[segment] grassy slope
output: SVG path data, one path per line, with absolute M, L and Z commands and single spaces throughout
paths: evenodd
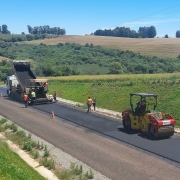
M 121 112 L 129 107 L 129 94 L 133 92 L 138 92 L 155 93 L 159 95 L 158 101 L 158 105 L 157 109 L 158 111 L 167 112 L 171 114 L 177 121 L 177 125 L 180 125 L 180 113 L 179 109 L 180 99 L 180 85 L 179 81 L 180 77 L 180 72 L 175 74 L 170 74 L 148 75 L 120 75 L 118 80 L 116 79 L 109 79 L 103 80 L 103 76 L 89 76 L 83 77 L 85 76 L 79 76 L 79 81 L 77 76 L 72 81 L 72 77 L 68 77 L 56 78 L 49 78 L 49 92 L 53 94 L 53 91 L 56 90 L 59 96 L 63 98 L 83 103 L 86 103 L 88 96 L 95 97 L 97 98 L 97 106 L 104 108 Z M 53 79 L 60 79 L 58 80 L 51 80 Z M 118 76 L 114 76 L 117 78 Z
M 39 172 L 37 172 L 26 163 L 15 153 L 11 151 L 6 143 L 1 140 L 0 143 L 0 179 L 5 180 L 25 180 L 33 180 L 37 179 L 40 180 L 44 180 L 46 179 L 37 173 Z
M 49 39 L 32 41 L 27 42 L 27 43 L 34 44 L 38 44 L 42 43 L 51 45 L 61 43 L 67 43 L 65 42 L 73 43 L 77 43 L 83 45 L 87 43 L 91 43 L 94 45 L 101 45 L 102 47 L 119 49 L 124 50 L 128 50 L 133 51 L 137 53 L 141 53 L 143 55 L 155 56 L 160 57 L 166 57 L 175 58 L 180 54 L 179 50 L 180 44 L 180 42 L 178 38 L 151 38 L 153 39 L 147 38 L 142 39 L 138 38 L 125 38 L 113 37 L 93 36 L 61 36 L 61 37 Z

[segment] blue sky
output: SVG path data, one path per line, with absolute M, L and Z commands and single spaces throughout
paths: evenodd
M 82 35 L 89 34 L 99 29 L 113 29 L 118 26 L 119 27 L 123 26 L 128 27 L 132 30 L 138 31 L 139 27 L 144 27 L 155 26 L 157 33 L 157 37 L 164 37 L 166 33 L 170 37 L 175 37 L 176 31 L 180 29 L 180 0 L 0 0 L 0 26 L 4 24 L 8 25 L 8 30 L 15 34 L 19 34 L 22 32 L 28 33 L 27 26 L 28 24 L 32 27 L 37 26 L 49 25 L 51 27 L 58 27 L 66 29 L 66 35 Z

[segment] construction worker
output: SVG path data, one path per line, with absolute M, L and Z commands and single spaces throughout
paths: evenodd
M 136 106 L 135 112 L 139 115 L 141 115 L 146 109 L 146 101 L 144 98 L 143 100 L 137 103 L 137 108 Z
M 91 113 L 91 111 L 92 99 L 90 97 L 88 97 L 87 104 L 88 110 L 86 111 Z
M 32 90 L 31 95 L 31 103 L 34 104 L 36 103 L 36 96 L 35 91 Z
M 55 90 L 53 95 L 54 101 L 56 101 L 57 93 Z
M 24 95 L 24 101 L 26 109 L 28 106 L 28 99 L 29 99 L 27 94 L 25 92 Z
M 44 84 L 44 92 L 47 92 L 48 90 L 48 83 L 46 81 Z
M 96 98 L 93 98 L 92 105 L 93 103 L 94 110 L 95 112 L 96 104 Z
M 144 98 L 143 101 L 142 101 L 140 106 L 141 112 L 144 112 L 146 109 L 146 100 Z

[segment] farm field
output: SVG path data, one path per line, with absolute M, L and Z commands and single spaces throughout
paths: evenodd
M 56 38 L 41 40 L 29 41 L 25 43 L 32 44 L 38 44 L 43 43 L 49 45 L 54 45 L 60 43 L 64 43 L 68 42 L 69 43 L 77 43 L 83 45 L 87 43 L 95 45 L 99 45 L 106 48 L 110 48 L 117 49 L 135 51 L 133 52 L 139 53 L 143 55 L 154 56 L 165 58 L 176 58 L 180 53 L 180 42 L 178 38 L 143 38 L 145 39 L 137 38 L 124 38 L 116 37 L 96 36 L 61 36 L 57 38 Z
M 0 56 L 0 62 L 3 60 L 8 60 L 10 59 L 2 56 Z
M 96 97 L 97 101 L 97 106 L 103 108 L 116 111 L 121 112 L 130 107 L 129 102 L 129 94 L 134 92 L 138 92 L 153 93 L 158 94 L 158 105 L 156 111 L 167 112 L 173 116 L 176 120 L 179 127 L 180 125 L 180 114 L 179 110 L 180 98 L 180 73 L 174 73 L 170 74 L 143 75 L 145 74 L 137 75 L 128 75 L 96 76 L 80 76 L 58 77 L 47 77 L 49 80 L 49 93 L 53 94 L 54 90 L 56 90 L 59 97 L 77 102 L 84 103 L 84 107 L 86 107 L 86 103 L 88 96 L 92 97 Z

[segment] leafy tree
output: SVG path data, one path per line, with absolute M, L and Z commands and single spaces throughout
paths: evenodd
M 156 35 L 156 30 L 154 26 L 150 26 L 152 27 L 140 27 L 138 32 L 139 34 L 142 38 L 154 38 Z
M 152 27 L 149 27 L 148 32 L 148 38 L 154 38 L 156 35 L 156 30 L 154 26 L 150 26 Z
M 179 30 L 177 31 L 176 32 L 176 38 L 180 38 L 180 30 Z
M 121 68 L 121 66 L 119 62 L 114 62 L 110 64 L 109 70 L 109 74 L 118 74 L 122 73 Z
M 66 65 L 66 66 L 63 67 L 62 74 L 64 76 L 70 76 L 72 73 L 72 71 L 70 67 Z
M 55 70 L 52 65 L 48 63 L 49 64 L 44 64 L 43 68 L 42 69 L 43 74 L 46 76 L 53 76 L 55 71 Z
M 168 38 L 168 35 L 166 33 L 165 38 Z
M 2 25 L 2 31 L 1 29 L 2 34 L 10 34 L 10 31 L 8 31 L 8 26 L 5 24 Z
M 41 34 L 39 35 L 46 34 L 61 35 L 65 35 L 66 33 L 65 29 L 62 29 L 58 27 L 51 27 L 47 25 L 42 26 L 38 26 L 32 27 L 29 25 L 27 26 L 29 33 L 30 34 L 36 34 L 34 35 Z
M 34 36 L 32 35 L 27 34 L 26 37 L 28 41 L 30 41 L 34 39 Z
M 29 25 L 27 25 L 28 30 L 29 34 L 32 34 L 33 32 L 33 28 Z
M 147 36 L 148 32 L 148 28 L 146 27 L 139 27 L 138 33 L 139 33 L 142 38 L 145 38 L 149 36 Z

